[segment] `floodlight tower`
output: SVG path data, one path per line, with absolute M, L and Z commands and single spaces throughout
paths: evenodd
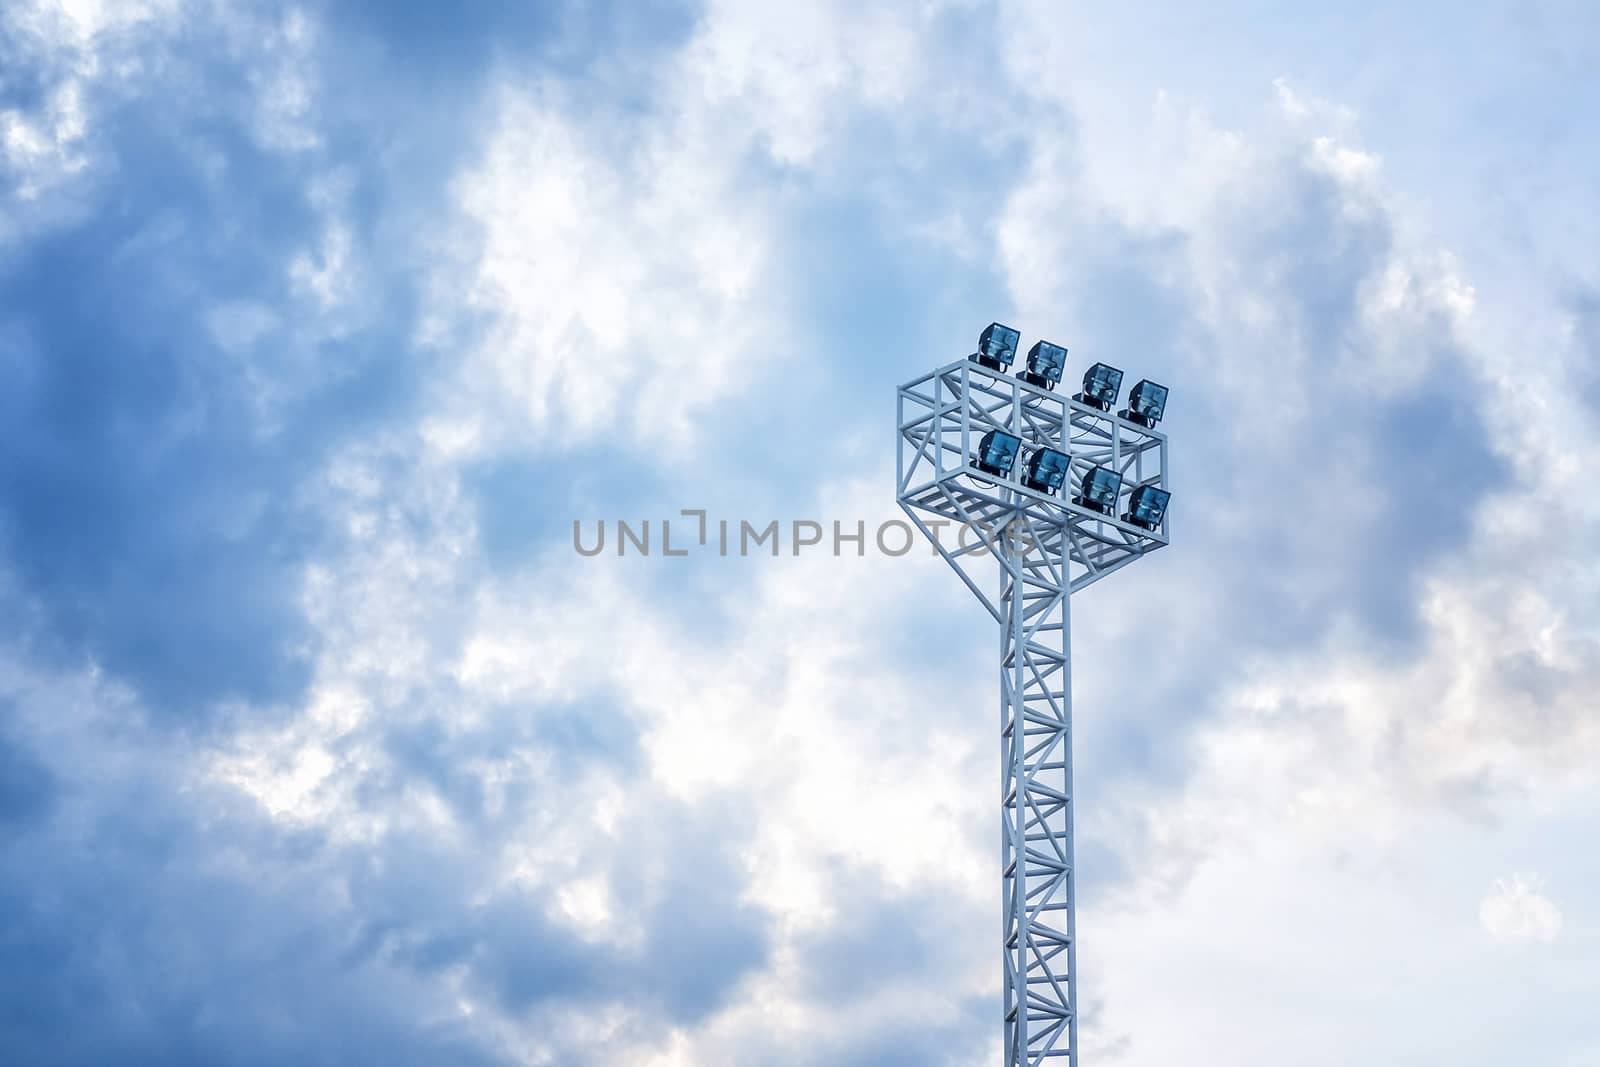
M 997 322 L 982 332 L 978 352 L 916 379 L 898 389 L 898 502 L 1001 627 L 1002 850 L 1005 1067 L 1078 1066 L 1069 596 L 1167 543 L 1167 440 L 1155 427 L 1165 408 L 1166 388 L 1144 380 L 1131 391 L 1129 409 L 1113 414 L 1122 372 L 1099 362 L 1084 375 L 1084 391 L 1071 398 L 1056 393 L 1067 351 L 1046 341 L 1032 347 L 1024 373 L 1010 374 L 1020 336 Z

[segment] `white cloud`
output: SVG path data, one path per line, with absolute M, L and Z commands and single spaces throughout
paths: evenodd
M 322 143 L 313 112 L 318 90 L 314 61 L 319 42 L 316 24 L 299 8 L 290 8 L 275 25 L 259 26 L 252 20 L 243 20 L 236 30 L 240 57 L 246 64 L 256 108 L 254 133 L 266 147 L 288 153 L 308 151 Z
M 180 6 L 179 0 L 23 0 L 11 9 L 10 18 L 17 26 L 60 47 L 86 48 L 93 45 L 98 39 L 156 17 L 169 16 Z
M 191 55 L 182 49 L 186 34 L 198 38 L 213 32 L 212 46 L 241 71 L 248 85 L 250 132 L 265 148 L 287 154 L 302 154 L 321 145 L 315 71 L 319 43 L 316 23 L 297 7 L 278 17 L 262 17 L 247 8 L 197 6 L 182 0 L 25 0 L 0 8 L 0 41 L 14 49 L 0 58 L 36 75 L 39 91 L 33 104 L 0 109 L 0 241 L 83 214 L 104 189 L 101 179 L 118 168 L 99 125 L 101 112 L 122 102 L 145 98 L 175 124 L 185 107 L 222 108 L 235 101 L 231 86 L 208 85 L 204 93 L 195 88 L 208 76 L 204 64 L 219 57 L 212 52 Z M 219 162 L 212 146 L 191 142 L 207 166 Z
M 0 111 L 0 145 L 4 148 L 6 167 L 15 177 L 14 195 L 21 201 L 34 201 L 45 191 L 68 180 L 86 167 L 87 159 L 82 150 L 86 122 L 81 100 L 82 84 L 70 79 L 58 86 L 38 113 L 31 116 L 15 109 Z
M 816 1032 L 865 1033 L 898 1007 L 831 1004 L 814 990 L 792 944 L 850 918 L 841 871 L 879 891 L 930 894 L 986 916 L 993 886 L 986 785 L 952 789 L 951 782 L 987 783 L 991 715 L 969 716 L 934 683 L 908 680 L 880 653 L 884 606 L 908 600 L 911 585 L 931 575 L 906 559 L 729 560 L 725 600 L 706 606 L 727 638 L 711 641 L 676 608 L 641 594 L 622 560 L 578 560 L 565 545 L 525 579 L 480 587 L 470 552 L 471 522 L 444 466 L 413 483 L 418 499 L 401 510 L 355 456 L 340 476 L 350 505 L 351 563 L 314 575 L 310 595 L 329 638 L 310 707 L 285 728 L 245 736 L 212 760 L 210 775 L 241 788 L 277 820 L 320 827 L 353 846 L 422 833 L 463 834 L 429 786 L 416 782 L 397 795 L 385 786 L 405 780 L 380 741 L 400 718 L 459 737 L 520 736 L 574 703 L 615 724 L 604 731 L 636 739 L 643 765 L 627 773 L 603 764 L 570 779 L 558 753 L 521 740 L 498 744 L 497 758 L 456 768 L 494 796 L 507 786 L 537 795 L 537 807 L 503 812 L 512 832 L 482 843 L 481 900 L 525 886 L 550 894 L 550 919 L 623 953 L 643 939 L 638 913 L 617 894 L 637 899 L 651 884 L 620 824 L 655 827 L 651 807 L 679 801 L 703 809 L 735 797 L 743 820 L 724 831 L 740 858 L 741 898 L 763 909 L 775 940 L 773 960 L 725 1010 L 696 1031 L 675 1033 L 694 1062 L 724 1062 L 755 1040 L 778 1049 Z M 539 1023 L 540 1033 L 480 1002 L 473 1011 L 547 1050 L 581 1044 L 587 1021 L 577 1016 Z M 824 503 L 833 513 L 888 517 L 890 505 L 875 482 L 850 485 Z M 612 1025 L 649 1036 L 624 1061 L 640 1062 L 660 1036 L 656 1019 L 618 1004 Z M 995 986 L 995 968 L 974 965 L 943 996 L 980 995 Z M 452 679 L 448 704 L 415 706 L 414 693 Z M 963 956 L 981 952 L 986 925 L 950 939 Z M 968 702 L 983 707 L 990 687 L 975 678 Z M 730 570 L 754 569 L 753 584 Z
M 888 5 L 858 5 L 838 2 L 776 6 L 744 0 L 718 0 L 705 14 L 701 32 L 685 51 L 691 91 L 701 98 L 708 113 L 748 124 L 740 137 L 757 136 L 777 162 L 795 165 L 813 164 L 839 134 L 832 124 L 854 117 L 857 108 L 868 110 L 897 105 L 922 86 L 928 67 L 920 61 L 927 44 L 927 11 L 915 13 Z
M 1544 895 L 1544 881 L 1537 877 L 1515 875 L 1508 879 L 1498 879 L 1479 905 L 1479 918 L 1484 931 L 1494 940 L 1502 943 L 1533 942 L 1549 944 L 1555 941 L 1561 932 L 1564 917 L 1558 907 Z
M 55 218 L 69 206 L 56 202 L 56 194 L 69 193 L 95 162 L 92 97 L 105 87 L 125 81 L 141 68 L 127 38 L 148 25 L 161 26 L 175 16 L 178 4 L 132 2 L 120 4 L 28 0 L 0 10 L 0 31 L 14 50 L 6 58 L 20 65 L 36 65 L 41 89 L 34 105 L 0 109 L 0 177 L 9 195 L 0 204 L 0 240 L 27 229 L 34 220 Z
M 447 435 L 465 441 L 505 433 L 546 438 L 561 433 L 670 441 L 686 435 L 696 415 L 738 386 L 738 361 L 754 357 L 766 310 L 748 297 L 766 263 L 764 212 L 738 192 L 735 156 L 688 123 L 604 134 L 581 127 L 540 94 L 508 90 L 501 101 L 496 132 L 480 166 L 460 179 L 460 207 L 469 224 L 467 280 L 461 289 L 448 274 L 440 282 L 447 306 L 487 315 L 490 329 L 463 369 L 462 392 L 442 421 L 470 426 Z
M 442 242 L 451 251 L 435 278 L 434 342 L 470 345 L 457 390 L 428 431 L 430 438 L 453 450 L 492 450 L 512 441 L 635 440 L 681 454 L 707 412 L 761 372 L 798 354 L 782 320 L 786 294 L 799 278 L 773 246 L 786 219 L 784 191 L 757 178 L 764 167 L 795 174 L 824 175 L 846 147 L 845 124 L 866 112 L 900 105 L 929 80 L 925 16 L 906 10 L 831 4 L 790 7 L 731 2 L 712 6 L 687 44 L 657 69 L 633 72 L 631 79 L 656 85 L 646 112 L 606 96 L 580 96 L 555 80 L 506 79 L 496 95 L 485 151 L 456 181 L 458 219 Z M 475 316 L 487 325 L 480 338 L 472 329 Z

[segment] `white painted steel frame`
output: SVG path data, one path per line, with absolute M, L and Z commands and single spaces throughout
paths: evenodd
M 1071 742 L 1070 595 L 1169 542 L 1167 523 L 1148 531 L 1121 519 L 1129 494 L 1140 484 L 1167 488 L 1166 436 L 1156 431 L 962 359 L 899 389 L 897 495 L 901 506 L 1001 626 L 1002 846 L 1005 1064 L 1020 1067 L 1078 1063 Z M 1046 446 L 1068 454 L 1072 466 L 1059 496 L 1037 492 L 1020 484 L 1026 454 Z M 993 428 L 1015 434 L 1024 442 L 1010 477 L 996 478 L 970 467 L 982 434 Z M 1093 464 L 1108 467 L 1124 477 L 1118 503 L 1110 516 L 1070 503 L 1084 474 Z M 984 569 L 996 558 L 1000 581 L 991 595 Z M 953 545 L 939 531 L 957 525 Z

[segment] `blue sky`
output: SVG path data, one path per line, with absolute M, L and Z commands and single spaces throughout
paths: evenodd
M 1172 387 L 1174 545 L 1074 600 L 1084 1060 L 1138 1067 L 1174 1062 L 1600 1065 L 1600 853 L 1600 509 L 1600 309 L 1594 124 L 1600 19 L 1586 3 L 1151 6 L 1135 12 L 1041 3 L 534 5 L 278 5 L 20 0 L 0 14 L 0 1062 L 38 1064 L 998 1065 L 993 636 L 963 588 L 931 557 L 579 558 L 571 522 L 678 516 L 876 523 L 893 515 L 892 390 L 966 351 L 992 318 Z

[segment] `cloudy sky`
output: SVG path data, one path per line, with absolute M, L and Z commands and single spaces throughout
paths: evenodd
M 893 515 L 893 387 L 968 351 L 992 318 L 1170 386 L 1174 545 L 1074 599 L 1083 1061 L 1088 1064 L 1600 1066 L 1600 513 L 1599 16 L 1588 2 L 1096 5 L 1029 3 L 238 5 L 179 0 L 13 0 L 0 7 L 0 1061 L 18 1064 L 462 1064 L 992 1067 L 1000 1061 L 994 632 L 971 596 L 929 555 L 578 556 L 571 523 L 678 516 L 876 523 Z

